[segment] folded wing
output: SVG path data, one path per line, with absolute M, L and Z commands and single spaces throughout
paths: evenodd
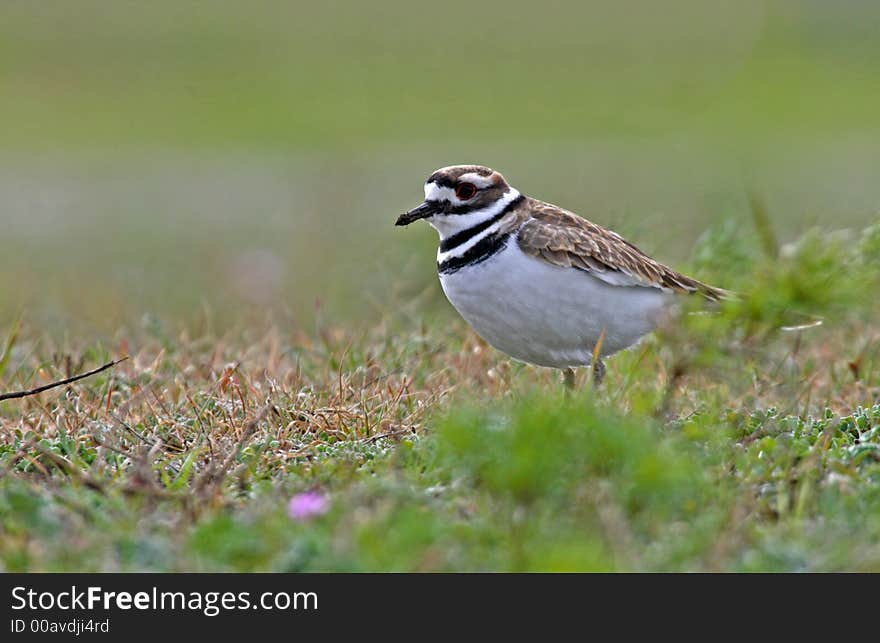
M 681 274 L 651 258 L 619 235 L 557 206 L 530 199 L 530 203 L 520 211 L 529 215 L 522 218 L 517 237 L 518 246 L 526 253 L 558 266 L 582 270 L 612 285 L 650 287 L 682 293 L 697 293 L 713 301 L 729 297 L 727 292 Z

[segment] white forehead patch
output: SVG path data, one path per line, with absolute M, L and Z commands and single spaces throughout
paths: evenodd
M 440 186 L 433 182 L 429 182 L 424 185 L 425 201 L 447 201 L 457 206 L 466 203 L 458 198 L 455 193 L 454 189 L 447 187 Z
M 424 187 L 425 201 L 447 201 L 455 205 L 461 205 L 466 202 L 457 197 L 453 188 L 441 186 L 434 182 L 426 182 Z M 484 177 L 476 173 L 468 173 L 460 176 L 459 181 L 463 183 L 472 183 L 478 189 L 483 189 L 494 184 L 490 177 Z
M 462 182 L 466 182 L 474 184 L 478 189 L 489 187 L 493 185 L 492 174 L 488 177 L 473 172 L 462 175 L 459 179 Z

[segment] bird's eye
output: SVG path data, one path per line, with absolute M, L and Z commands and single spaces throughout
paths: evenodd
M 456 187 L 456 191 L 455 191 L 457 198 L 463 201 L 469 200 L 475 196 L 477 192 L 477 188 L 473 184 L 469 183 L 462 183 Z

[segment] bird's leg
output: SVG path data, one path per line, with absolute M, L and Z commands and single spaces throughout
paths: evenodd
M 563 369 L 562 370 L 567 394 L 571 393 L 575 386 L 575 372 L 572 368 L 568 367 Z
M 606 367 L 604 363 L 601 359 L 596 359 L 592 364 L 591 370 L 592 370 L 594 386 L 598 386 L 601 385 L 605 377 L 606 371 Z
M 606 372 L 605 366 L 601 359 L 601 351 L 604 343 L 606 331 L 605 327 L 603 327 L 598 338 L 597 342 L 594 347 L 591 363 L 591 368 L 593 375 L 593 386 L 599 386 L 602 382 Z

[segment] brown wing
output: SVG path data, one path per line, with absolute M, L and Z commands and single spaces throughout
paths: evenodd
M 592 273 L 597 277 L 615 285 L 653 287 L 686 293 L 698 293 L 711 300 L 724 299 L 728 293 L 681 274 L 652 259 L 619 235 L 572 213 L 544 202 L 529 199 L 519 211 L 520 225 L 517 236 L 518 245 L 526 253 L 562 267 L 571 267 Z

